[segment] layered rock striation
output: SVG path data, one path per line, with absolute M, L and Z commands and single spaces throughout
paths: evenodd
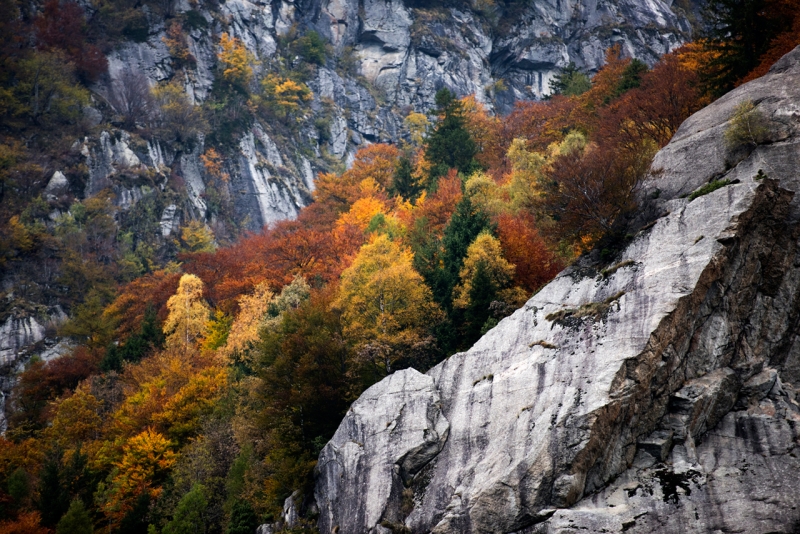
M 612 263 L 600 266 L 590 255 L 569 268 L 466 352 L 454 355 L 424 374 L 409 369 L 379 382 L 356 401 L 332 440 L 320 454 L 315 494 L 321 532 L 540 532 L 794 532 L 800 517 L 794 498 L 800 488 L 799 410 L 793 385 L 800 381 L 799 285 L 800 187 L 800 52 L 799 48 L 779 61 L 767 76 L 743 86 L 686 120 L 671 143 L 655 157 L 652 175 L 644 184 L 638 229 Z M 751 101 L 767 133 L 755 142 L 724 142 L 738 104 Z M 704 195 L 691 195 L 713 180 L 724 186 Z M 412 471 L 405 467 L 405 458 L 425 449 Z M 426 417 L 407 418 L 407 405 Z

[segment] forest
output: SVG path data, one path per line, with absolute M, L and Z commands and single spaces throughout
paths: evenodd
M 80 6 L 70 1 L 48 0 L 36 14 L 13 0 L 2 0 L 3 10 L 16 15 L 0 19 L 0 268 L 5 274 L 36 265 L 46 281 L 27 290 L 52 294 L 71 314 L 55 333 L 73 342 L 71 353 L 50 361 L 33 358 L 19 376 L 9 401 L 8 429 L 0 441 L 0 534 L 92 533 L 253 533 L 259 524 L 277 521 L 286 497 L 300 495 L 306 515 L 290 532 L 315 532 L 313 508 L 309 508 L 316 458 L 351 404 L 365 389 L 392 372 L 411 366 L 424 372 L 455 352 L 465 350 L 584 252 L 594 250 L 608 261 L 629 240 L 624 223 L 636 213 L 637 187 L 649 171 L 651 161 L 688 116 L 737 85 L 764 74 L 772 63 L 800 42 L 800 7 L 795 0 L 711 0 L 708 29 L 696 40 L 662 57 L 652 68 L 612 47 L 606 52 L 605 66 L 591 77 L 571 64 L 555 77 L 547 100 L 518 103 L 509 116 L 493 116 L 472 96 L 459 97 L 444 87 L 436 94 L 436 108 L 406 114 L 406 141 L 362 147 L 349 169 L 317 175 L 313 201 L 295 220 L 283 221 L 219 246 L 220 239 L 202 222 L 188 222 L 168 251 L 157 251 L 125 229 L 106 192 L 81 200 L 46 196 L 48 157 L 79 174 L 81 164 L 65 143 L 88 128 L 79 106 L 90 97 L 88 85 L 107 69 L 102 50 L 122 32 L 135 37 L 137 20 L 120 2 L 98 2 L 107 28 L 82 27 Z M 131 102 L 121 124 L 152 106 L 154 119 L 147 134 L 189 144 L 200 130 L 220 132 L 239 119 L 226 106 L 242 105 L 242 113 L 267 113 L 286 121 L 312 98 L 303 80 L 272 73 L 259 82 L 263 91 L 257 98 L 240 90 L 253 74 L 240 42 L 224 33 L 220 38 L 220 58 L 228 84 L 214 108 L 191 107 L 177 88 L 167 85 Z M 226 180 L 219 162 L 225 146 L 220 140 L 202 155 L 206 171 Z M 291 44 L 312 60 L 322 52 L 313 36 Z M 738 119 L 751 130 L 758 118 L 751 109 L 741 108 Z M 749 143 L 752 139 L 732 133 L 729 143 Z M 61 215 L 55 222 L 47 218 L 55 206 Z

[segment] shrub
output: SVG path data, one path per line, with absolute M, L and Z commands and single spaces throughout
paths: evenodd
M 293 44 L 292 49 L 293 52 L 304 59 L 308 62 L 318 65 L 324 65 L 326 58 L 326 51 L 325 42 L 321 36 L 315 31 L 311 31 L 303 36 L 296 39 Z
M 723 180 L 716 180 L 709 183 L 703 186 L 690 194 L 688 198 L 690 202 L 699 197 L 706 195 L 731 183 L 729 180 L 725 179 Z
M 731 150 L 735 150 L 742 147 L 748 146 L 752 148 L 766 141 L 769 136 L 769 131 L 768 120 L 761 111 L 759 111 L 751 100 L 747 100 L 742 102 L 736 106 L 729 120 L 728 126 L 724 134 L 724 139 L 727 147 Z

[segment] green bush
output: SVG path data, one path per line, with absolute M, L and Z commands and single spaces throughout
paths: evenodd
M 759 111 L 751 100 L 747 100 L 737 105 L 734 110 L 729 120 L 728 126 L 724 134 L 725 143 L 729 150 L 734 150 L 746 146 L 754 147 L 766 141 L 769 136 L 769 130 L 768 119 Z
M 296 39 L 292 46 L 292 52 L 306 60 L 307 62 L 319 65 L 324 65 L 326 58 L 326 49 L 325 42 L 321 36 L 315 31 L 311 31 L 303 36 Z
M 726 180 L 716 180 L 709 183 L 703 186 L 690 194 L 688 198 L 690 202 L 699 197 L 706 195 L 731 183 L 729 180 L 725 179 Z

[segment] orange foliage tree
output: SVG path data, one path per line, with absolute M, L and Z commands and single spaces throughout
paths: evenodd
M 551 250 L 537 229 L 535 221 L 532 215 L 523 212 L 516 217 L 506 213 L 500 215 L 497 220 L 497 233 L 502 246 L 504 257 L 517 267 L 514 274 L 514 283 L 524 288 L 529 292 L 533 292 L 537 290 L 550 280 L 565 267 L 563 260 Z

